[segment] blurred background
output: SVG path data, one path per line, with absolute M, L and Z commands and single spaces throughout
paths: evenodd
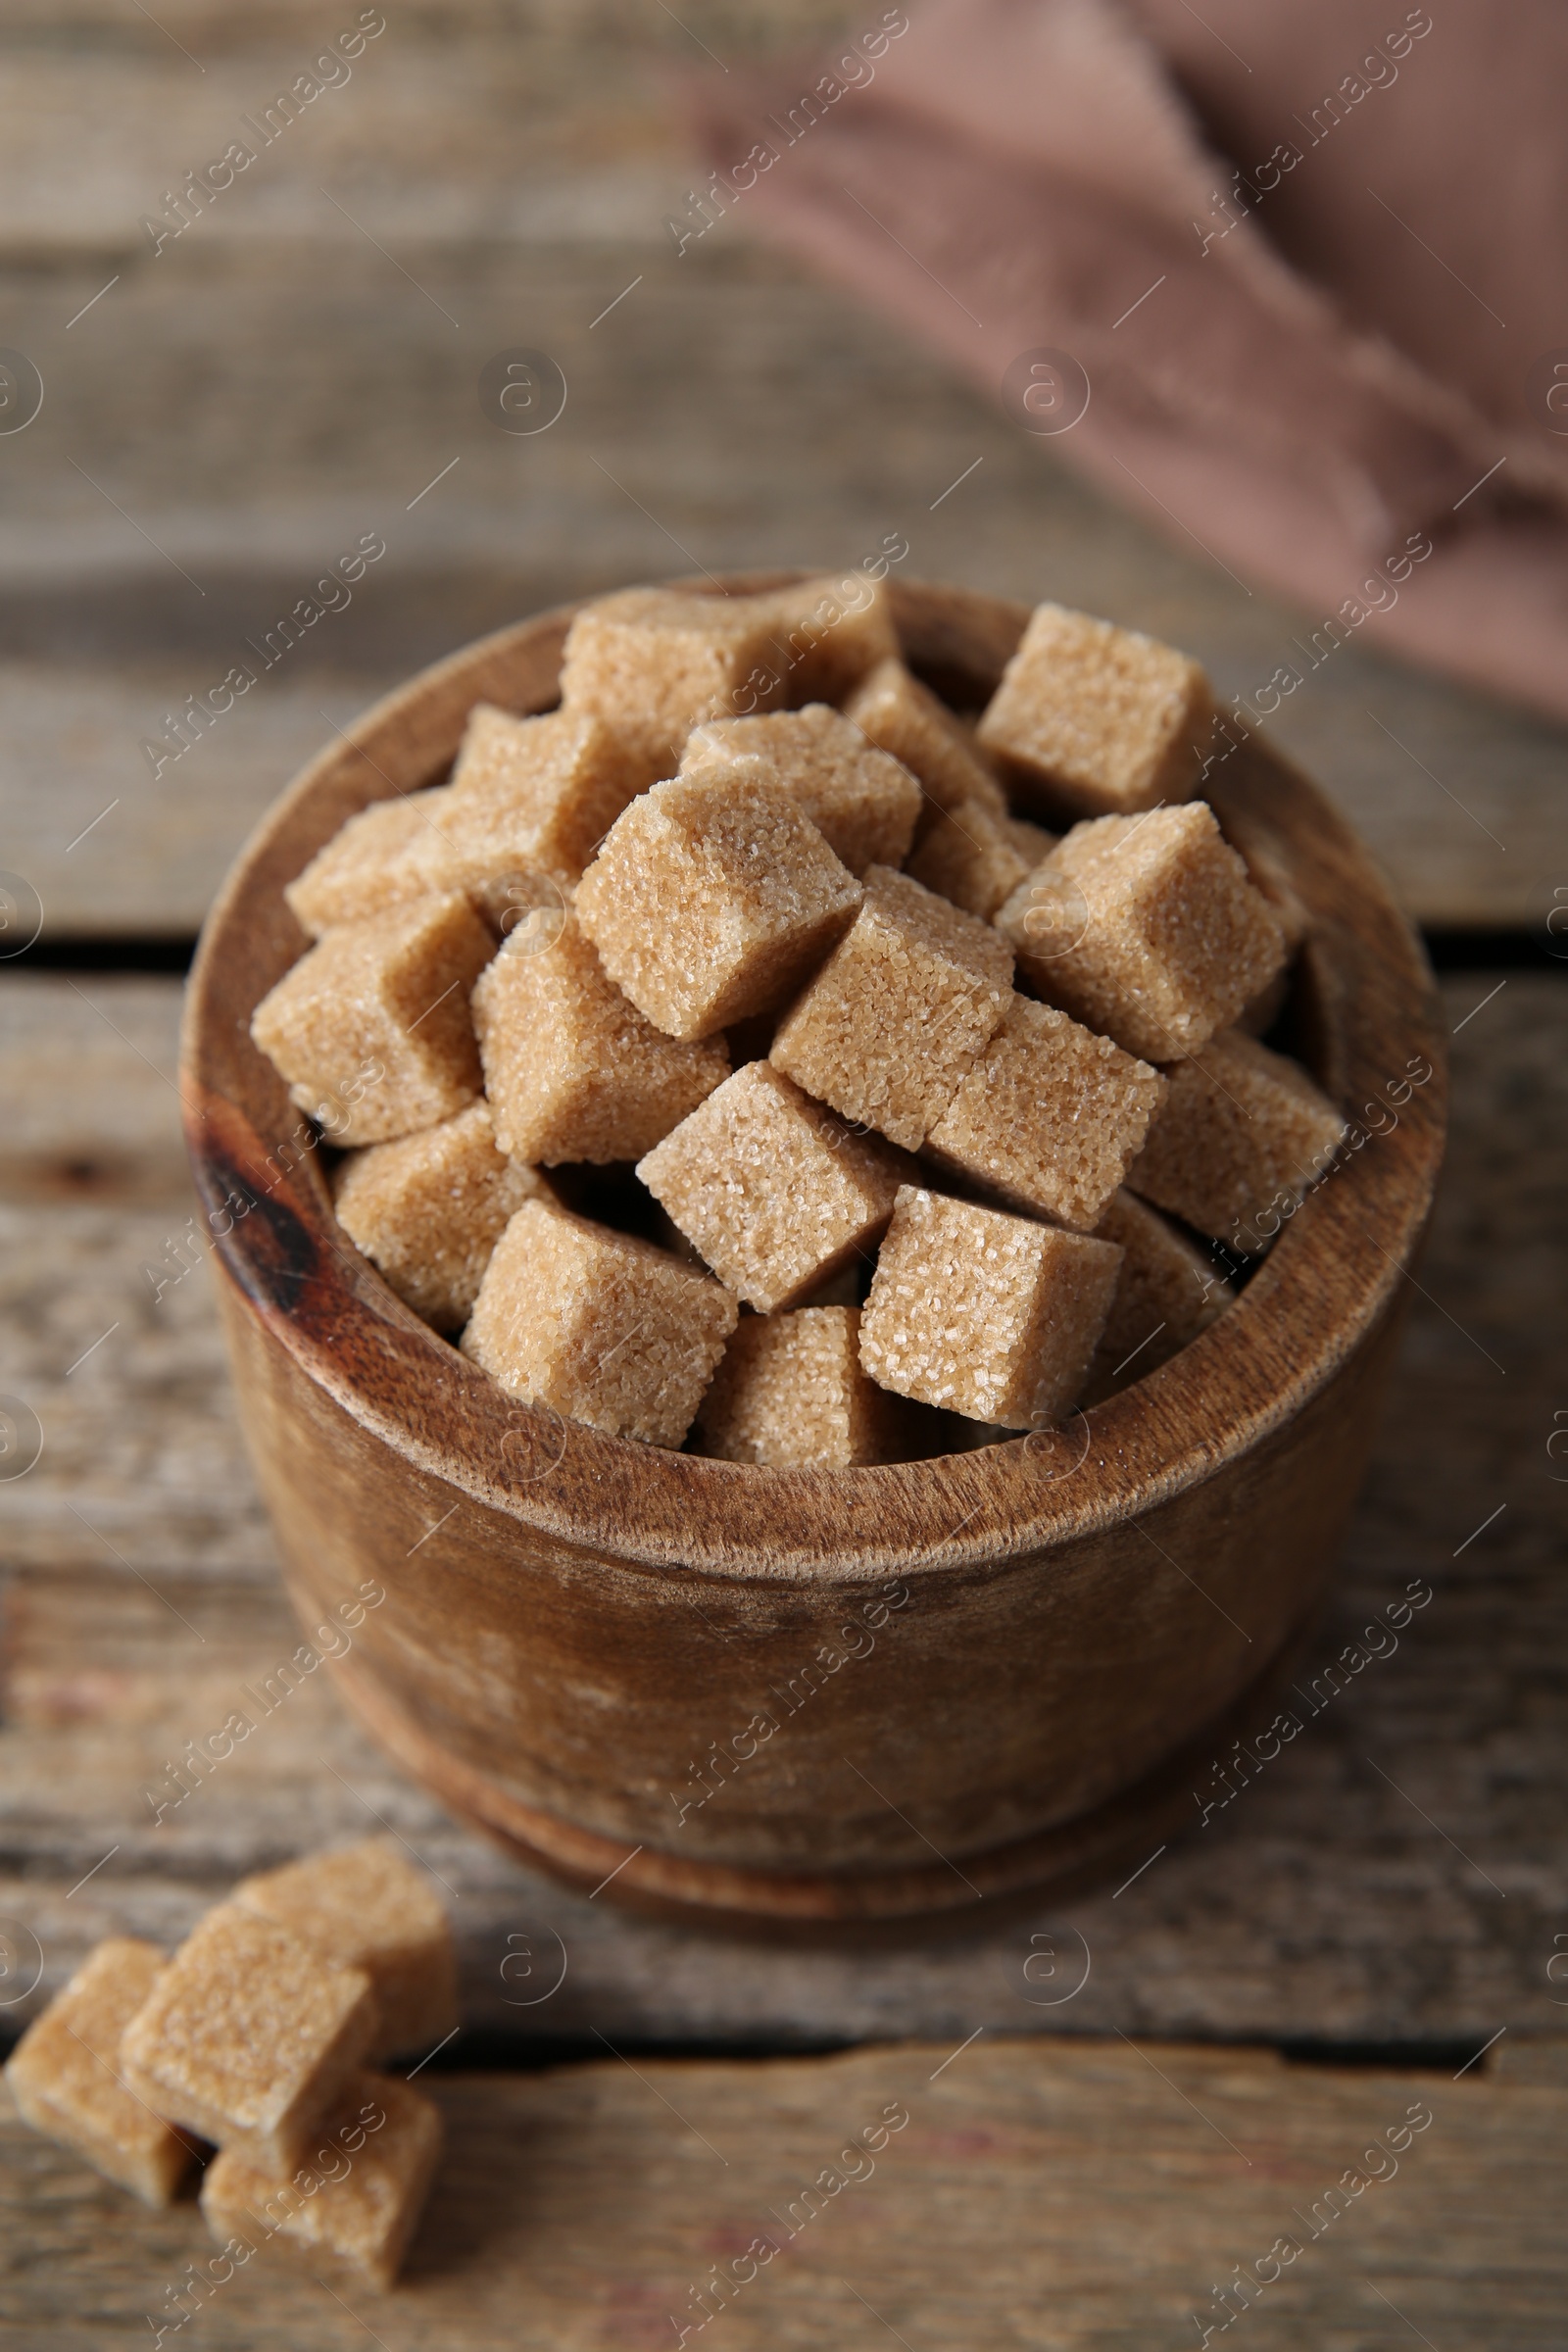
M 332 725 L 427 659 L 537 607 L 634 579 L 731 566 L 852 562 L 893 531 L 908 540 L 906 569 L 1033 600 L 1051 595 L 1167 636 L 1204 659 L 1225 695 L 1253 696 L 1317 619 L 1219 564 L 1174 517 L 1154 532 L 1069 470 L 1070 435 L 1041 439 L 912 336 L 758 239 L 761 201 L 733 203 L 681 251 L 668 221 L 693 221 L 706 172 L 682 121 L 692 79 L 726 98 L 753 67 L 877 23 L 830 0 L 450 0 L 363 11 L 385 24 L 262 145 L 265 111 L 363 12 L 286 0 L 236 9 L 203 0 L 11 0 L 0 25 L 7 128 L 0 150 L 0 248 L 7 343 L 43 380 L 37 419 L 0 439 L 2 862 L 36 890 L 53 940 L 187 939 L 253 819 Z M 1462 686 L 1440 683 L 1372 649 L 1376 625 L 1343 646 L 1268 722 L 1353 814 L 1420 921 L 1475 929 L 1544 920 L 1561 730 Z M 384 539 L 385 558 L 175 761 L 170 716 L 219 683 L 364 533 Z M 479 387 L 488 361 L 517 349 L 545 354 L 565 378 L 565 409 L 544 431 L 516 433 Z M 201 200 L 188 182 L 240 137 L 259 152 L 232 184 Z M 1370 107 L 1335 131 L 1344 142 L 1381 137 Z M 27 409 L 24 370 L 6 415 Z

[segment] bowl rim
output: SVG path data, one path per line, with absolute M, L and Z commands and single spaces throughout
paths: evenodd
M 1395 1116 L 1332 1165 L 1224 1316 L 1158 1369 L 1053 1432 L 1023 1433 L 968 1452 L 845 1471 L 764 1469 L 615 1439 L 514 1398 L 409 1310 L 336 1225 L 323 1180 L 281 1081 L 248 1038 L 253 1005 L 308 944 L 280 892 L 352 808 L 440 781 L 473 700 L 507 701 L 506 682 L 555 658 L 580 601 L 552 608 L 457 650 L 376 702 L 309 762 L 257 825 L 232 866 L 204 925 L 188 984 L 180 1049 L 187 1148 L 225 1281 L 311 1382 L 405 1459 L 498 1517 L 593 1559 L 776 1585 L 830 1573 L 847 1588 L 959 1568 L 983 1574 L 1021 1554 L 1054 1549 L 1150 1509 L 1248 1454 L 1305 1407 L 1390 1312 L 1429 1218 L 1444 1145 L 1444 1033 L 1425 952 L 1352 830 L 1320 791 L 1254 734 L 1243 742 L 1208 797 L 1227 834 L 1271 840 L 1315 924 L 1306 952 L 1321 1080 L 1346 1110 L 1368 1090 Z M 971 677 L 983 695 L 1029 617 L 1027 605 L 913 579 L 888 584 L 913 665 Z M 739 594 L 817 576 L 800 568 L 659 584 Z M 1396 1109 L 1376 1089 L 1399 1084 L 1406 1056 L 1428 1060 L 1432 1075 Z M 544 710 L 536 687 L 509 707 Z

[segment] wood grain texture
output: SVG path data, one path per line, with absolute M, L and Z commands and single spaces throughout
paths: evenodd
M 34 1155 L 24 1196 L 4 1202 L 10 1292 L 0 1387 L 28 1396 L 46 1425 L 45 1455 L 29 1478 L 0 1490 L 9 1561 L 0 1735 L 0 1907 L 43 1943 L 47 1986 L 59 1983 L 95 1936 L 126 1929 L 171 1942 L 237 1877 L 314 1842 L 359 1836 L 375 1808 L 453 1887 L 469 2026 L 511 2034 L 792 2041 L 992 2028 L 1362 2039 L 1473 2036 L 1561 2023 L 1547 1967 L 1567 1927 L 1560 1789 L 1568 1765 L 1557 1692 L 1568 1665 L 1556 1569 L 1560 1494 L 1544 1446 L 1561 1400 L 1553 1336 L 1568 1305 L 1568 1271 L 1554 1172 L 1568 1144 L 1568 995 L 1557 976 L 1461 974 L 1443 988 L 1457 1090 L 1449 1166 L 1386 1421 L 1329 1616 L 1298 1680 L 1309 1684 L 1416 1579 L 1435 1590 L 1392 1655 L 1367 1663 L 1238 1798 L 1165 1852 L 1127 1891 L 1043 1905 L 975 1935 L 903 1936 L 873 1959 L 702 1938 L 585 1901 L 513 1866 L 453 1823 L 346 1724 L 322 1674 L 312 1674 L 222 1771 L 155 1826 L 145 1791 L 295 1646 L 223 1374 L 207 1265 L 154 1300 L 140 1271 L 187 1216 L 171 1067 L 179 993 L 174 984 L 84 979 L 89 1007 L 62 978 L 0 980 L 0 1086 L 26 1113 Z M 138 1222 L 127 1204 L 40 1192 L 36 1167 L 82 1135 L 72 1070 L 90 1055 L 116 1115 L 109 1139 L 155 1139 L 176 1189 Z M 1054 1937 L 1063 1974 L 1088 1938 L 1093 1972 L 1081 1993 L 1052 2007 L 1023 1974 L 1036 1933 Z M 530 1938 L 540 1959 L 531 1984 L 501 1977 L 512 1935 Z M 124 1328 L 68 1380 L 65 1368 L 117 1316 Z M 564 1984 L 528 2007 L 509 2004 L 552 1985 L 559 1936 L 570 1955 Z
M 848 2191 L 724 2321 L 758 2345 L 989 2342 L 1117 2347 L 1194 2340 L 1213 2283 L 1262 2252 L 1384 2123 L 1380 2079 L 1149 2045 L 1149 2054 L 1255 2162 L 1245 2171 L 1122 2043 L 974 2047 L 926 2080 L 971 2031 L 1388 2038 L 1507 2035 L 1471 2076 L 1389 2084 L 1433 2101 L 1439 2124 L 1248 2316 L 1259 2346 L 1557 2346 L 1564 2299 L 1560 2245 L 1563 2047 L 1525 2032 L 1559 2025 L 1565 1904 L 1559 1496 L 1544 1445 L 1563 1401 L 1554 1335 L 1568 1306 L 1559 1200 L 1568 1002 L 1549 978 L 1450 982 L 1459 1129 L 1392 1404 L 1308 1680 L 1417 1577 L 1438 1596 L 1208 1828 L 1169 1846 L 1124 1893 L 1064 1901 L 971 1937 L 905 1936 L 872 1959 L 696 1937 L 562 1892 L 459 1829 L 361 1738 L 314 1673 L 214 1780 L 154 1828 L 144 1791 L 294 1644 L 224 1376 L 206 1261 L 154 1298 L 143 1266 L 177 1270 L 189 1213 L 171 1091 L 173 987 L 88 980 L 91 1004 L 0 967 L 0 1206 L 7 1266 L 0 1383 L 40 1406 L 47 1449 L 28 1481 L 0 1487 L 0 1913 L 40 1938 L 50 1985 L 97 1935 L 131 1926 L 172 1943 L 236 1874 L 388 1819 L 454 1890 L 469 2025 L 544 2035 L 791 2041 L 928 2033 L 940 2047 L 823 2066 L 593 2068 L 489 2082 L 435 2079 L 455 2146 L 404 2297 L 365 2311 L 385 2345 L 662 2344 L 710 2266 L 833 2157 L 865 2093 L 923 2097 L 868 2186 Z M 676 266 L 656 217 L 683 174 L 644 61 L 701 54 L 658 10 L 480 0 L 399 9 L 389 70 L 325 102 L 270 184 L 152 263 L 134 245 L 134 215 L 323 30 L 316 0 L 240 13 L 209 1 L 15 0 L 1 28 L 0 263 L 9 331 L 45 368 L 48 406 L 6 468 L 1 834 L 58 935 L 193 931 L 248 829 L 303 757 L 412 667 L 528 610 L 692 558 L 712 566 L 847 558 L 902 527 L 922 569 L 1027 599 L 1052 594 L 1168 635 L 1201 653 L 1226 692 L 1254 693 L 1315 622 L 1149 537 L 892 333 L 722 228 Z M 1410 910 L 1436 924 L 1537 923 L 1559 877 L 1561 734 L 1380 658 L 1364 630 L 1285 704 L 1273 731 L 1353 816 Z M 207 2242 L 192 2210 L 147 2218 L 16 2123 L 0 2090 L 0 2346 L 82 2352 L 136 2341 Z M 300 595 L 339 541 L 377 525 L 390 549 L 368 593 L 156 782 L 138 746 Z M 242 2352 L 314 2352 L 370 2340 L 318 2287 L 255 2278 L 228 2287 L 192 2334 Z M 573 399 L 550 437 L 513 444 L 478 416 L 473 378 L 490 351 L 519 340 L 563 351 Z M 682 3 L 681 23 L 729 59 L 842 18 L 843 11 Z M 462 322 L 457 330 L 319 193 L 322 180 Z M 722 2172 L 660 2103 L 662 2092 L 729 2156 Z M 1037 2005 L 1079 1968 L 1086 1939 L 1091 1979 L 1064 2006 Z M 200 597 L 138 535 L 130 515 L 203 583 Z M 595 331 L 586 321 L 639 273 L 645 283 Z
M 1348 1112 L 1392 1088 L 1405 1108 L 1377 1151 L 1349 1154 L 1292 1222 L 1236 1308 L 1180 1358 L 1067 1430 L 929 1462 L 845 1474 L 759 1472 L 611 1439 L 517 1404 L 413 1318 L 342 1242 L 286 1089 L 248 1037 L 250 1014 L 304 945 L 281 890 L 356 808 L 443 775 L 476 699 L 531 710 L 551 703 L 564 617 L 556 612 L 488 640 L 415 679 L 308 768 L 254 839 L 211 914 L 189 988 L 182 1064 L 193 1163 L 224 1274 L 223 1314 L 249 1443 L 297 1606 L 312 1622 L 385 1591 L 338 1679 L 362 1720 L 451 1805 L 590 1889 L 802 1920 L 940 1910 L 1120 1861 L 1161 1817 L 1132 1793 L 1191 1740 L 1226 1745 L 1231 1712 L 1305 1636 L 1360 1477 L 1403 1300 L 1400 1276 L 1424 1231 L 1443 1144 L 1444 1058 L 1423 962 L 1359 847 L 1305 781 L 1251 746 L 1232 754 L 1208 788 L 1223 824 L 1262 844 L 1288 874 L 1313 924 L 1294 1014 L 1320 1081 Z M 892 592 L 904 652 L 966 702 L 990 694 L 1027 609 L 900 579 Z
M 1560 2215 L 1568 2178 L 1568 2091 L 1502 2079 L 1290 2066 L 1265 2053 L 1115 2040 L 1025 2044 L 987 2037 L 965 2049 L 906 2043 L 838 2058 L 746 2065 L 613 2059 L 532 2077 L 423 2077 L 445 2113 L 449 2151 L 400 2289 L 381 2297 L 247 2266 L 204 2297 L 191 2339 L 229 2352 L 329 2352 L 373 2340 L 396 2352 L 492 2352 L 496 2345 L 607 2352 L 699 2341 L 701 2321 L 742 2352 L 982 2343 L 1031 2352 L 1135 2352 L 1192 2341 L 1244 2310 L 1215 2296 L 1237 2274 L 1270 2280 L 1245 2305 L 1245 2339 L 1268 2352 L 1379 2352 L 1415 2335 L 1451 2352 L 1556 2352 L 1568 2280 Z M 212 2251 L 192 2205 L 150 2216 L 21 2126 L 0 2091 L 0 2346 L 82 2352 L 151 2340 L 148 2322 L 190 2309 L 171 2297 Z
M 1315 669 L 1299 649 L 1322 617 L 1249 592 L 1187 539 L 1164 543 L 1075 480 L 1068 444 L 1041 448 L 922 350 L 750 240 L 744 207 L 678 257 L 663 223 L 691 175 L 664 75 L 683 63 L 730 62 L 858 22 L 844 5 L 733 5 L 698 13 L 611 5 L 401 7 L 341 90 L 326 93 L 179 237 L 154 256 L 139 219 L 295 72 L 324 27 L 318 12 L 292 4 L 252 16 L 192 4 L 149 19 L 128 0 L 59 13 L 27 3 L 0 25 L 0 269 L 11 337 L 44 373 L 45 409 L 8 455 L 0 548 L 10 755 L 0 785 L 7 860 L 34 883 L 56 934 L 193 930 L 249 825 L 320 733 L 416 666 L 522 612 L 688 561 L 711 567 L 848 560 L 901 529 L 921 571 L 1027 599 L 1054 596 L 1173 638 L 1207 661 L 1223 692 L 1254 698 L 1284 662 L 1303 670 L 1272 729 L 1352 816 L 1421 919 L 1462 925 L 1539 920 L 1550 901 L 1563 733 L 1381 657 L 1374 620 Z M 363 530 L 379 529 L 389 552 L 358 593 L 184 758 L 153 779 L 141 749 L 188 694 L 205 695 Z M 520 343 L 552 352 L 571 387 L 565 415 L 542 436 L 514 439 L 480 413 L 476 379 L 489 357 Z

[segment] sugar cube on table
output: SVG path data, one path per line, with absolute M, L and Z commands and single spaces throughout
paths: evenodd
M 201 2209 L 215 2239 L 226 2246 L 236 2242 L 256 2252 L 281 2255 L 317 2275 L 383 2290 L 392 2287 L 431 2183 L 444 2136 L 440 2111 L 430 2099 L 395 2079 L 367 2072 L 352 2079 L 343 2097 L 309 2141 L 302 2163 L 283 2172 L 258 2163 L 237 2149 L 225 2149 L 208 2166 L 201 2191 Z
M 337 1966 L 301 1938 L 232 1900 L 209 1912 L 187 1936 L 124 2030 L 121 2059 L 126 2084 L 150 2109 L 217 2143 L 239 2147 L 266 2169 L 287 2172 L 316 2125 L 363 2061 L 379 2029 L 371 1978 L 362 1968 Z
M 667 780 L 633 802 L 612 828 L 575 894 L 574 914 L 610 977 L 651 1021 L 676 1039 L 698 1039 L 781 1002 L 828 952 L 855 916 L 862 889 L 784 789 L 727 769 Z
M 462 1348 L 511 1393 L 610 1434 L 678 1448 L 737 1319 L 739 1305 L 729 1291 L 664 1250 L 537 1200 L 526 1203 L 511 1221 L 490 1260 Z
M 1081 816 L 1133 812 L 1186 800 L 1195 789 L 1212 726 L 1212 694 L 1201 667 L 1173 649 L 1144 635 L 1050 603 L 1038 606 L 979 725 L 979 743 L 1002 759 L 1009 773 L 1062 810 Z
M 513 936 L 480 977 L 470 1004 L 499 1147 L 522 1160 L 548 1165 L 569 1162 L 634 1161 L 666 1135 L 729 1075 L 729 1055 L 722 1036 L 691 1041 L 671 1037 L 647 1018 L 608 977 L 597 952 L 569 911 L 549 938 L 522 931 Z
M 4 2072 L 20 2114 L 34 2130 L 84 2158 L 100 2173 L 158 2208 L 172 2203 L 196 2159 L 197 2142 L 166 2120 L 125 2084 L 120 2051 L 123 2029 L 144 2005 L 167 1965 L 163 1951 L 139 1938 L 114 1937 L 98 1944 L 19 2041 Z
M 1107 816 L 1076 826 L 999 911 L 997 926 L 1016 950 L 1020 972 L 1041 995 L 1148 1061 L 1165 1061 L 1194 1051 L 1231 1022 L 1285 962 L 1286 947 L 1281 925 L 1203 802 L 1128 816 Z
M 1115 1245 L 908 1186 L 902 1188 L 860 1321 L 860 1360 L 874 1381 L 907 1396 L 989 1423 L 1019 1430 L 1043 1426 L 1076 1405 L 1114 1296 L 1122 1252 Z
M 925 1152 L 941 1164 L 1074 1230 L 1093 1233 L 1139 1152 L 1167 1087 L 1160 1073 L 1056 1009 L 1013 995 L 996 1031 L 926 1139 Z
M 858 877 L 872 863 L 899 866 L 906 857 L 923 805 L 920 784 L 899 761 L 870 744 L 860 730 L 830 706 L 814 703 L 799 710 L 704 723 L 687 740 L 679 772 L 688 775 L 755 760 L 761 776 L 786 788 L 802 812 L 815 825 L 839 859 Z
M 1012 954 L 999 933 L 905 876 L 874 866 L 865 877 L 865 901 L 849 931 L 783 1019 L 770 1051 L 772 1064 L 848 1119 L 870 1125 L 906 1149 L 915 1150 L 950 1103 L 961 1081 L 1002 1018 L 1009 993 Z
M 335 1964 L 364 1970 L 374 1987 L 379 2025 L 368 2054 L 371 2062 L 426 2048 L 453 2033 L 459 2022 L 455 1950 L 447 1911 L 425 1876 L 411 1865 L 390 1838 L 373 1838 L 244 1879 L 233 1889 L 231 1899 L 295 1936 Z
M 317 939 L 333 926 L 367 920 L 416 899 L 459 893 L 465 888 L 462 865 L 452 834 L 450 794 L 444 786 L 377 802 L 350 818 L 284 892 L 286 902 L 308 935 Z
M 1097 1237 L 1120 1246 L 1123 1256 L 1114 1299 L 1090 1371 L 1085 1399 L 1093 1402 L 1136 1382 L 1175 1355 L 1232 1304 L 1236 1294 L 1219 1269 L 1178 1228 L 1127 1189 L 1118 1190 L 1097 1227 Z
M 824 578 L 753 594 L 703 593 L 687 589 L 633 589 L 597 600 L 576 614 L 567 635 L 560 679 L 564 708 L 592 710 L 615 727 L 656 777 L 672 775 L 690 729 L 708 720 L 746 715 L 813 700 L 835 701 L 871 664 L 897 648 L 885 590 L 860 573 L 842 580 Z
M 491 1106 L 481 1102 L 431 1128 L 350 1153 L 334 1173 L 333 1190 L 336 1217 L 358 1249 L 376 1265 L 396 1294 L 436 1329 L 451 1333 L 466 1323 L 490 1254 L 507 1222 L 523 1200 L 548 1190 L 534 1169 L 509 1157 L 496 1146 Z
M 858 1252 L 868 1254 L 891 1215 L 899 1184 L 909 1172 L 908 1163 L 876 1136 L 859 1136 L 767 1062 L 755 1061 L 733 1075 L 638 1164 L 638 1176 L 729 1290 L 763 1312 L 791 1304 L 828 1279 Z
M 919 781 L 930 803 L 941 811 L 954 810 L 966 802 L 976 802 L 1000 818 L 1007 814 L 1006 797 L 953 712 L 895 657 L 889 657 L 869 671 L 846 701 L 845 713 L 871 741 L 904 764 Z
M 1126 1179 L 1132 1190 L 1243 1254 L 1259 1254 L 1327 1168 L 1348 1129 L 1346 1120 L 1298 1064 L 1233 1029 L 1168 1068 L 1169 1092 Z
M 387 1141 L 433 1125 L 466 1107 L 480 1094 L 480 1068 L 467 999 L 474 981 L 495 951 L 492 936 L 463 896 L 420 898 L 369 920 L 334 927 L 282 977 L 255 1009 L 250 1034 L 288 1083 L 295 1106 L 322 1120 L 336 1143 L 354 1144 Z
M 777 1468 L 847 1469 L 905 1459 L 916 1450 L 914 1408 L 869 1380 L 858 1358 L 859 1310 L 848 1304 L 742 1317 L 697 1414 L 697 1449 L 709 1456 Z
M 1057 844 L 1057 837 L 1027 821 L 999 814 L 986 803 L 970 798 L 936 815 L 906 869 L 914 880 L 984 921 L 990 921 L 1006 899 L 1026 879 Z
M 497 926 L 511 928 L 518 912 L 535 904 L 561 905 L 564 889 L 575 883 L 605 834 L 631 799 L 658 776 L 623 735 L 591 711 L 562 710 L 521 718 L 481 702 L 471 710 L 457 760 L 442 821 L 451 843 L 460 882 Z M 540 885 L 546 877 L 561 886 L 554 895 Z

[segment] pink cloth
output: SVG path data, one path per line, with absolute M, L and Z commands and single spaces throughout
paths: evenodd
M 1568 156 L 1558 124 L 1568 98 L 1568 18 L 1545 0 L 1516 0 L 1504 22 L 1477 0 L 1369 12 L 1363 0 L 935 0 L 867 17 L 865 31 L 808 65 L 707 79 L 694 100 L 713 179 L 674 232 L 679 242 L 735 208 L 945 350 L 1033 430 L 1063 424 L 1054 446 L 1159 528 L 1367 638 L 1568 718 Z

